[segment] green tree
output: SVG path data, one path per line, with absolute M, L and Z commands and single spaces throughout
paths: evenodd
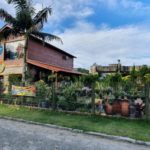
M 117 73 L 110 75 L 109 81 L 110 87 L 112 87 L 115 95 L 118 95 L 120 91 L 121 84 L 122 80 L 122 77 L 120 73 Z
M 77 68 L 77 71 L 85 74 L 89 74 L 89 70 L 88 70 L 84 68 Z
M 145 78 L 145 74 L 146 75 L 150 73 L 150 68 L 149 70 L 148 66 L 144 65 L 144 67 L 143 65 L 141 69 L 140 67 L 140 70 L 138 72 L 140 82 L 143 86 L 145 83 L 146 81 L 147 83 L 147 78 Z
M 89 75 L 85 75 L 82 80 L 83 80 L 84 84 L 92 89 L 92 96 L 91 100 L 92 108 L 92 113 L 95 114 L 95 91 L 96 83 L 99 79 L 99 75 L 95 74 L 94 75 L 92 74 L 87 74 Z
M 133 66 L 131 71 L 130 74 L 130 80 L 132 84 L 130 88 L 133 89 L 131 91 L 133 92 L 131 92 L 134 97 L 135 95 L 135 94 L 137 91 L 137 86 L 138 88 L 137 83 L 139 75 L 138 71 L 136 70 L 135 66 Z
M 6 23 L 10 24 L 11 28 L 9 28 L 1 32 L 0 33 L 0 39 L 6 38 L 4 39 L 6 39 L 11 35 L 16 36 L 19 34 L 24 35 L 26 39 L 25 45 L 24 56 L 24 65 L 22 81 L 25 85 L 25 77 L 27 64 L 26 63 L 26 54 L 28 42 L 29 37 L 32 35 L 37 37 L 44 41 L 49 40 L 49 41 L 53 40 L 57 40 L 62 42 L 60 38 L 54 35 L 47 33 L 42 32 L 41 30 L 43 29 L 44 23 L 46 23 L 48 18 L 48 15 L 51 15 L 52 11 L 52 8 L 50 7 L 46 7 L 41 10 L 37 13 L 36 13 L 34 8 L 32 4 L 32 0 L 6 0 L 8 4 L 10 4 L 14 5 L 16 12 L 16 16 L 14 17 L 5 10 L 1 8 L 0 11 L 0 19 L 4 21 Z
M 148 74 L 145 74 L 144 79 L 145 77 L 145 87 L 144 85 L 145 89 L 145 95 L 146 99 L 145 108 L 146 119 L 150 119 L 150 73 L 146 73 Z

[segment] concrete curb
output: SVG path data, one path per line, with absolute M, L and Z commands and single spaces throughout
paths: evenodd
M 138 140 L 132 139 L 128 137 L 116 136 L 106 134 L 97 132 L 90 132 L 77 129 L 70 128 L 66 127 L 63 127 L 58 125 L 48 124 L 40 123 L 32 121 L 28 121 L 21 119 L 20 119 L 9 117 L 0 116 L 0 119 L 4 119 L 9 120 L 20 122 L 28 124 L 39 125 L 44 127 L 48 127 L 58 129 L 70 131 L 76 133 L 81 133 L 92 136 L 97 136 L 99 137 L 113 140 L 118 141 L 126 142 L 134 144 L 142 145 L 146 146 L 150 146 L 150 142 L 146 142 Z

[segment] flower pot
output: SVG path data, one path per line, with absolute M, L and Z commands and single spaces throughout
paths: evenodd
M 121 106 L 121 115 L 124 116 L 129 116 L 129 101 L 127 100 L 122 100 L 120 104 Z
M 108 115 L 112 115 L 112 105 L 111 105 L 108 103 L 106 103 L 106 114 Z
M 112 110 L 113 114 L 121 114 L 121 108 L 120 101 L 115 101 L 112 105 Z

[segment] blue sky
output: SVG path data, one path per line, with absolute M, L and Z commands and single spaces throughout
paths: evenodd
M 46 6 L 51 6 L 53 10 L 53 14 L 49 18 L 48 23 L 44 27 L 44 31 L 55 34 L 61 37 L 64 43 L 63 45 L 56 42 L 51 43 L 77 56 L 77 58 L 75 61 L 75 67 L 83 67 L 88 68 L 94 63 L 101 65 L 106 65 L 112 63 L 116 63 L 117 59 L 121 59 L 122 63 L 125 65 L 138 65 L 145 64 L 150 65 L 150 0 L 75 0 L 77 1 L 69 0 L 61 0 L 57 1 L 53 0 L 33 0 L 34 5 L 37 11 Z M 12 6 L 7 5 L 6 0 L 1 0 L 0 3 L 1 7 L 5 9 L 13 15 L 15 15 L 15 12 Z M 3 24 L 1 21 L 0 23 L 1 27 Z

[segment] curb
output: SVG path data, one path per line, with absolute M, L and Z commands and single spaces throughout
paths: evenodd
M 150 146 L 150 142 L 146 142 L 138 140 L 133 139 L 128 137 L 116 136 L 106 134 L 97 132 L 85 131 L 79 129 L 75 129 L 66 127 L 63 127 L 58 125 L 48 124 L 40 123 L 32 121 L 28 121 L 21 119 L 20 119 L 9 117 L 0 116 L 0 119 L 4 119 L 9 120 L 20 122 L 28 124 L 39 125 L 44 127 L 48 127 L 57 129 L 70 131 L 76 133 L 81 133 L 92 136 L 95 136 L 108 139 L 118 141 L 126 142 L 134 144 L 142 145 L 146 146 Z

